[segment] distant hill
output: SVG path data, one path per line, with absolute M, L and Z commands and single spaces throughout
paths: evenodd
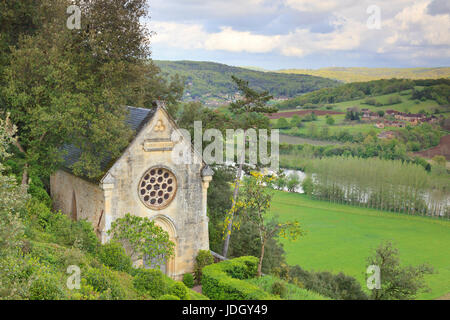
M 427 79 L 450 78 L 450 67 L 426 68 L 363 68 L 351 67 L 347 68 L 341 67 L 331 67 L 329 68 L 323 68 L 314 70 L 312 69 L 285 69 L 277 71 L 278 72 L 286 74 L 305 74 L 333 79 L 349 83 L 350 82 L 358 82 L 375 80 L 396 78 L 403 79 Z
M 170 76 L 177 74 L 184 78 L 186 86 L 185 91 L 184 100 L 187 101 L 193 100 L 200 101 L 208 105 L 215 106 L 229 102 L 235 98 L 237 92 L 230 75 L 234 75 L 245 80 L 249 81 L 250 87 L 260 90 L 267 90 L 279 101 L 323 88 L 335 87 L 340 84 L 337 81 L 309 75 L 287 74 L 272 72 L 264 72 L 210 62 L 180 61 L 165 61 L 155 60 L 154 63 L 161 68 L 162 72 Z
M 362 82 L 346 83 L 334 88 L 325 88 L 290 99 L 281 102 L 276 105 L 280 110 L 284 110 L 298 108 L 307 108 L 305 109 L 325 107 L 334 108 L 336 104 L 364 99 L 364 104 L 378 108 L 385 106 L 399 105 L 406 100 L 414 101 L 414 105 L 429 101 L 431 106 L 439 105 L 443 106 L 450 105 L 450 79 L 429 79 L 421 80 L 399 79 L 384 79 Z M 376 97 L 391 94 L 396 94 L 389 97 L 387 101 L 382 101 Z

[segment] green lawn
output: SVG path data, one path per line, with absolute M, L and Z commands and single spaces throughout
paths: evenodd
M 403 112 L 417 113 L 421 110 L 425 110 L 431 112 L 439 105 L 433 100 L 420 101 L 418 100 L 410 100 L 410 94 L 404 95 L 397 93 L 391 93 L 393 94 L 379 95 L 381 96 L 368 97 L 374 99 L 379 102 L 383 103 L 387 103 L 390 97 L 398 96 L 402 99 L 401 103 L 397 104 L 382 106 L 378 107 L 365 104 L 366 98 L 352 101 L 348 101 L 335 104 L 335 110 L 345 112 L 348 107 L 356 106 L 360 108 L 366 108 L 370 110 L 375 112 L 381 110 L 385 111 L 391 109 Z
M 382 95 L 374 96 L 369 96 L 362 99 L 346 101 L 332 104 L 334 106 L 333 111 L 337 111 L 346 112 L 347 108 L 351 107 L 366 108 L 370 110 L 375 112 L 381 110 L 385 111 L 391 109 L 403 112 L 417 113 L 422 110 L 424 110 L 432 113 L 436 108 L 440 108 L 437 102 L 433 100 L 427 100 L 423 101 L 417 100 L 411 100 L 411 90 L 406 90 L 399 93 L 394 93 Z M 396 104 L 379 106 L 375 106 L 369 105 L 365 103 L 366 99 L 371 98 L 375 99 L 378 102 L 385 104 L 389 102 L 389 98 L 399 96 L 403 102 Z M 295 111 L 299 109 L 291 109 L 289 110 L 281 110 L 278 112 L 286 112 Z M 321 110 L 325 110 L 325 108 L 321 108 Z M 421 87 L 416 86 L 417 89 Z
M 303 195 L 277 191 L 272 204 L 272 212 L 277 212 L 282 220 L 288 220 L 297 219 L 308 232 L 306 236 L 294 242 L 283 241 L 287 255 L 287 262 L 292 265 L 297 264 L 308 270 L 340 272 L 341 271 L 358 279 L 365 289 L 365 267 L 367 257 L 372 256 L 376 247 L 384 240 L 391 240 L 399 250 L 401 263 L 415 265 L 423 263 L 430 263 L 439 273 L 426 277 L 432 292 L 419 294 L 418 299 L 432 299 L 440 297 L 450 292 L 450 221 L 439 220 L 423 217 L 418 217 L 344 205 L 333 204 L 328 202 L 313 200 Z

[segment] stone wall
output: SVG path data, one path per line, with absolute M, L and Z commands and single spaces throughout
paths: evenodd
M 82 179 L 68 172 L 61 170 L 59 170 L 51 176 L 50 180 L 51 196 L 53 200 L 53 206 L 55 210 L 60 210 L 65 214 L 78 220 L 83 219 L 87 220 L 92 223 L 95 228 L 97 226 L 102 210 L 104 210 L 104 202 L 103 191 L 99 186 Z M 74 209 L 76 209 L 76 215 L 74 215 Z

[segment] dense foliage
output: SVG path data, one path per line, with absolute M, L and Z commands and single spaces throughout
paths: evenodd
M 291 282 L 284 280 L 272 275 L 266 275 L 262 277 L 250 279 L 246 281 L 255 285 L 266 291 L 278 296 L 283 299 L 290 300 L 330 300 L 330 298 L 316 292 L 307 289 Z
M 153 221 L 146 217 L 140 217 L 127 213 L 124 217 L 115 219 L 107 233 L 112 236 L 112 239 L 121 243 L 123 247 L 127 249 L 127 254 L 134 260 L 138 260 L 142 259 L 151 263 L 153 267 L 158 267 L 163 264 L 174 255 L 175 245 L 169 238 L 169 234 L 165 231 Z
M 45 0 L 41 1 L 28 1 L 18 5 L 16 1 L 3 1 L 0 16 L 2 23 L 1 46 L 11 45 L 0 53 L 1 70 L 0 93 L 0 108 L 9 112 L 11 121 L 18 127 L 17 138 L 14 142 L 23 173 L 22 183 L 27 185 L 29 170 L 34 170 L 42 177 L 48 176 L 60 163 L 63 155 L 62 146 L 69 143 L 82 150 L 82 155 L 72 168 L 75 174 L 95 178 L 101 175 L 101 162 L 118 156 L 130 140 L 132 133 L 124 122 L 127 112 L 124 104 L 150 108 L 157 97 L 171 103 L 181 97 L 182 87 L 178 81 L 170 82 L 162 78 L 157 67 L 149 60 L 150 54 L 148 39 L 150 33 L 141 22 L 148 14 L 146 0 L 120 1 L 97 0 L 93 1 Z M 67 15 L 66 10 L 71 3 L 79 6 L 83 22 L 80 29 L 71 29 L 66 26 Z M 12 22 L 10 26 L 4 28 L 4 22 Z
M 194 270 L 195 278 L 195 279 L 199 285 L 200 284 L 202 280 L 202 272 L 203 268 L 214 263 L 214 259 L 210 251 L 208 250 L 199 250 L 195 260 Z
M 183 275 L 183 283 L 189 288 L 193 288 L 195 284 L 194 276 L 190 273 L 187 273 Z
M 198 99 L 205 101 L 213 98 L 223 102 L 235 96 L 237 92 L 232 82 L 231 77 L 233 75 L 250 82 L 253 88 L 257 90 L 269 91 L 270 94 L 276 97 L 284 96 L 289 97 L 293 97 L 308 92 L 327 87 L 333 87 L 338 84 L 336 81 L 328 79 L 305 75 L 293 75 L 270 72 L 262 72 L 210 62 L 180 61 L 155 61 L 155 63 L 162 71 L 168 75 L 173 75 L 177 74 L 184 78 L 186 86 L 185 98 Z
M 399 93 L 405 90 L 411 90 L 418 86 L 425 86 L 431 88 L 419 89 L 415 89 L 418 92 L 426 91 L 422 94 L 416 93 L 415 98 L 420 98 L 424 96 L 429 99 L 435 100 L 439 103 L 446 104 L 450 103 L 449 97 L 450 84 L 450 80 L 446 79 L 426 80 L 427 81 L 417 80 L 393 79 L 387 80 L 377 80 L 366 82 L 358 82 L 345 84 L 334 88 L 326 88 L 302 95 L 292 99 L 282 102 L 276 106 L 280 109 L 291 109 L 309 104 L 318 105 L 323 105 L 336 103 L 353 100 L 362 99 L 368 97 L 394 93 Z M 393 100 L 391 104 L 396 104 Z
M 358 281 L 354 278 L 341 273 L 335 275 L 329 272 L 323 271 L 316 272 L 304 270 L 299 265 L 291 266 L 284 265 L 274 270 L 274 274 L 278 277 L 303 288 L 322 294 L 322 295 L 333 299 L 342 300 L 367 300 L 368 298 L 362 289 Z
M 202 292 L 211 299 L 218 300 L 263 300 L 274 299 L 275 297 L 265 291 L 254 285 L 241 280 L 249 279 L 255 277 L 257 272 L 258 259 L 256 257 L 246 256 L 236 258 L 234 259 L 225 261 L 205 267 L 203 270 L 202 285 Z

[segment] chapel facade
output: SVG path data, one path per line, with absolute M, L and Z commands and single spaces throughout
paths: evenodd
M 134 138 L 120 157 L 114 161 L 104 161 L 105 173 L 100 181 L 93 181 L 73 175 L 69 167 L 79 159 L 81 151 L 71 146 L 66 147 L 65 168 L 57 171 L 51 177 L 50 182 L 51 194 L 55 208 L 70 216 L 75 220 L 85 219 L 91 223 L 102 243 L 109 241 L 108 232 L 112 222 L 128 213 L 142 217 L 148 217 L 167 232 L 175 245 L 175 255 L 160 269 L 173 279 L 181 279 L 183 274 L 193 272 L 195 258 L 199 250 L 209 250 L 207 207 L 207 191 L 213 172 L 201 159 L 200 155 L 193 149 L 189 138 L 181 132 L 162 105 L 158 103 L 154 109 L 128 107 L 129 113 L 127 122 L 135 132 Z M 175 161 L 172 153 L 187 149 L 192 159 L 189 163 Z

